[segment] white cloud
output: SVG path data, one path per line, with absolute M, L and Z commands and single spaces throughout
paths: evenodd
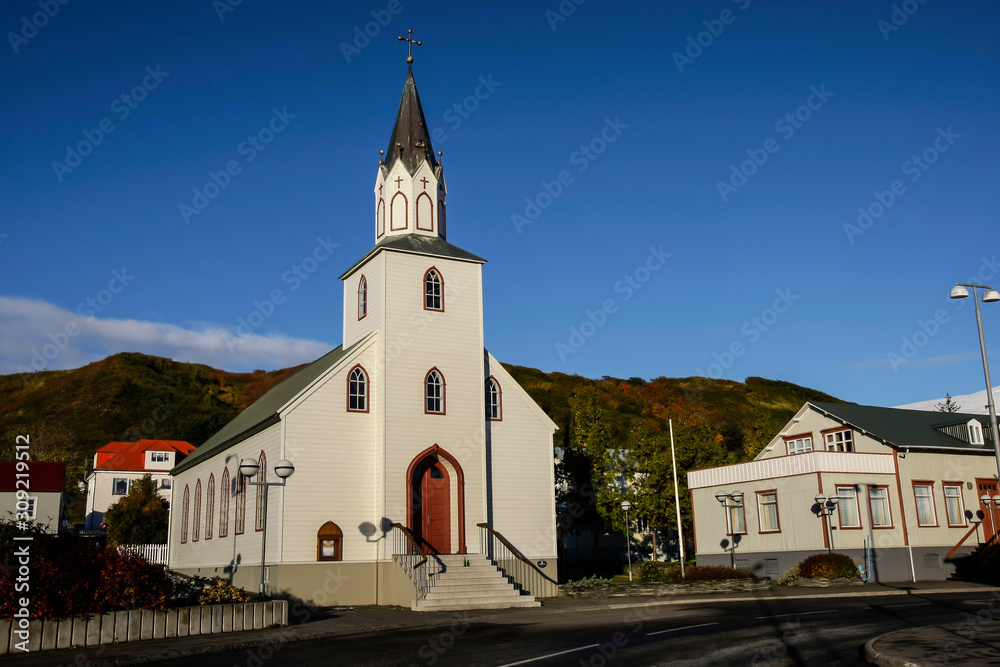
M 0 296 L 0 373 L 4 374 L 34 370 L 54 370 L 75 368 L 119 352 L 140 352 L 187 362 L 200 363 L 229 370 L 242 370 L 283 368 L 315 360 L 332 349 L 330 344 L 278 335 L 264 336 L 253 334 L 241 337 L 218 325 L 204 324 L 186 329 L 177 325 L 127 319 L 105 319 L 83 316 L 45 301 L 24 298 Z

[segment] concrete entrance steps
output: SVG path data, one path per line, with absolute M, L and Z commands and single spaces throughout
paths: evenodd
M 520 594 L 492 562 L 480 554 L 452 555 L 429 556 L 437 559 L 443 566 L 442 571 L 434 575 L 430 590 L 423 599 L 415 600 L 410 608 L 415 611 L 450 611 L 480 609 L 495 609 L 515 607 L 538 607 L 542 604 L 530 596 Z

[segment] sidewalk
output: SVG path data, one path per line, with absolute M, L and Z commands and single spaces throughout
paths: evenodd
M 980 593 L 996 591 L 994 587 L 958 582 L 943 581 L 904 585 L 870 584 L 862 587 L 836 588 L 777 587 L 773 590 L 717 595 L 679 595 L 659 598 L 647 597 L 612 597 L 604 599 L 577 599 L 564 597 L 545 599 L 539 608 L 453 612 L 413 612 L 404 608 L 371 606 L 321 609 L 316 612 L 317 619 L 286 628 L 141 641 L 73 649 L 34 652 L 29 654 L 12 654 L 4 658 L 4 663 L 20 667 L 49 666 L 58 664 L 79 666 L 130 665 L 221 651 L 247 649 L 248 655 L 263 661 L 288 642 L 415 628 L 449 627 L 459 617 L 474 622 L 515 615 L 520 619 L 529 621 L 533 616 L 616 608 L 675 605 L 748 599 L 761 600 L 916 595 L 939 593 Z M 889 634 L 869 642 L 883 660 L 915 644 L 912 639 L 896 637 L 908 632 L 917 632 L 930 651 L 941 650 L 952 642 L 961 653 L 950 664 L 997 664 L 1000 623 L 994 628 L 979 625 L 970 639 L 935 627 Z M 943 639 L 927 640 L 932 630 L 942 632 Z M 992 658 L 981 658 L 978 650 L 993 649 Z M 884 665 L 903 665 L 903 662 L 878 662 Z
M 992 619 L 943 627 L 934 626 L 908 629 L 887 634 L 869 641 L 865 646 L 865 657 L 870 663 L 886 667 L 924 667 L 950 665 L 975 666 L 1000 665 L 1000 622 Z M 990 613 L 991 618 L 997 615 Z

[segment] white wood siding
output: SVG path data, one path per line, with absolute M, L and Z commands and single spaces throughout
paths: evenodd
M 758 460 L 737 464 L 688 472 L 688 488 L 696 488 L 777 478 L 816 472 L 873 473 L 894 474 L 893 454 L 868 454 L 833 452 L 814 452 L 810 453 Z
M 384 312 L 384 288 L 383 275 L 384 253 L 380 253 L 361 266 L 344 281 L 343 340 L 344 348 L 349 347 L 373 331 L 379 330 L 383 322 Z M 366 317 L 358 320 L 358 285 L 363 274 L 366 279 L 368 308 Z

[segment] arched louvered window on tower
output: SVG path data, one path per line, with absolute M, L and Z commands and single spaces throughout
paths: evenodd
M 444 311 L 443 296 L 443 279 L 439 271 L 435 268 L 431 268 L 425 273 L 424 280 L 424 308 L 428 310 Z
M 350 372 L 348 378 L 348 411 L 369 412 L 368 402 L 369 386 L 367 373 L 362 366 L 357 365 Z
M 434 368 L 427 375 L 425 379 L 425 413 L 432 414 L 445 414 L 445 384 L 444 377 L 438 369 Z
M 367 316 L 367 282 L 366 278 L 363 274 L 359 280 L 358 289 L 358 321 Z

